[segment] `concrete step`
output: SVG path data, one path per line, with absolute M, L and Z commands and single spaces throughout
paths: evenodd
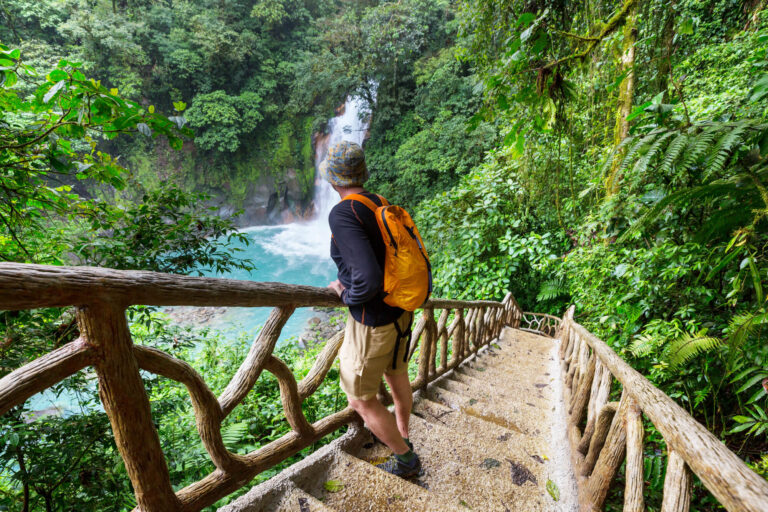
M 538 454 L 541 450 L 543 445 L 540 439 L 527 436 L 523 433 L 508 429 L 493 422 L 489 422 L 475 416 L 464 414 L 459 410 L 451 408 L 443 404 L 427 399 L 422 399 L 415 404 L 413 414 L 431 423 L 435 423 L 462 432 L 476 432 L 487 440 L 494 440 L 502 445 L 508 444 L 520 446 L 531 454 Z
M 491 400 L 498 403 L 510 403 L 525 400 L 524 404 L 535 408 L 544 409 L 550 406 L 553 398 L 551 388 L 549 392 L 545 389 L 539 388 L 540 383 L 520 382 L 513 378 L 506 378 L 502 379 L 490 378 L 490 383 L 471 376 L 462 372 L 457 372 L 453 378 L 445 379 L 438 382 L 438 386 L 454 393 L 477 399 Z
M 344 512 L 385 511 L 440 512 L 459 510 L 458 505 L 444 500 L 439 496 L 424 489 L 415 484 L 397 477 L 377 468 L 373 465 L 346 453 L 340 452 L 332 464 L 317 473 L 314 485 L 305 487 L 306 491 L 322 501 L 325 506 Z M 325 482 L 332 482 L 339 487 L 332 492 L 325 488 Z
M 416 483 L 443 497 L 446 501 L 478 510 L 493 512 L 509 510 L 549 510 L 548 505 L 552 501 L 545 489 L 547 477 L 543 462 L 537 462 L 520 449 L 503 449 L 492 440 L 486 441 L 482 435 L 472 435 L 467 432 L 459 431 L 413 417 L 411 421 L 411 438 L 422 462 L 423 471 Z
M 480 393 L 460 395 L 439 387 L 432 387 L 427 392 L 426 397 L 431 400 L 437 402 L 461 412 L 482 420 L 492 423 L 512 431 L 534 437 L 542 435 L 544 425 L 549 416 L 549 412 L 514 402 L 506 404 L 495 403 L 490 399 L 476 398 Z

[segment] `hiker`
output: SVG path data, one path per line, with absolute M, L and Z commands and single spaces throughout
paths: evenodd
M 329 285 L 349 308 L 343 345 L 340 350 L 340 386 L 347 396 L 349 404 L 358 412 L 374 435 L 392 450 L 393 456 L 378 467 L 395 475 L 406 478 L 418 475 L 422 465 L 409 440 L 409 418 L 413 402 L 413 398 L 407 370 L 407 354 L 413 313 L 384 303 L 383 282 L 386 246 L 372 207 L 385 205 L 383 198 L 367 191 L 362 187 L 368 176 L 362 148 L 357 144 L 345 141 L 330 147 L 328 157 L 320 164 L 320 173 L 332 186 L 342 199 L 329 214 L 329 222 L 332 233 L 331 256 L 338 268 L 338 279 Z M 376 398 L 382 374 L 389 386 L 394 402 L 395 416 Z

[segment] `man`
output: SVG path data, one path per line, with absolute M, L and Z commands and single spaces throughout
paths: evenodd
M 359 414 L 373 433 L 393 451 L 393 457 L 377 467 L 404 478 L 417 475 L 421 468 L 419 457 L 413 452 L 408 427 L 413 400 L 407 369 L 407 363 L 403 362 L 408 343 L 396 343 L 398 332 L 407 332 L 412 318 L 412 313 L 384 304 L 382 291 L 385 245 L 373 211 L 358 200 L 343 200 L 350 194 L 361 194 L 379 206 L 383 205 L 380 197 L 365 190 L 362 185 L 369 178 L 362 149 L 358 144 L 345 141 L 331 147 L 327 157 L 320 166 L 320 173 L 332 186 L 342 200 L 331 210 L 329 222 L 332 233 L 331 256 L 338 268 L 338 279 L 329 285 L 349 308 L 344 341 L 340 353 L 340 384 L 350 404 Z M 382 374 L 391 389 L 395 408 L 395 416 L 377 399 Z

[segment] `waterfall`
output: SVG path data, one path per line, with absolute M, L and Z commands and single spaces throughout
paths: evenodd
M 369 126 L 370 110 L 367 102 L 361 98 L 348 96 L 342 107 L 337 110 L 337 116 L 329 120 L 327 133 L 319 135 L 316 139 L 316 176 L 314 190 L 314 216 L 309 220 L 283 225 L 278 229 L 271 229 L 271 235 L 260 238 L 257 242 L 268 252 L 290 258 L 316 258 L 323 261 L 329 261 L 329 246 L 331 234 L 327 219 L 332 208 L 340 199 L 329 183 L 322 179 L 317 169 L 327 153 L 328 147 L 345 140 L 362 144 Z M 257 230 L 265 234 L 270 229 L 261 227 Z
M 344 140 L 354 142 L 362 146 L 364 138 L 369 126 L 370 116 L 370 110 L 367 102 L 361 98 L 348 96 L 343 106 L 337 111 L 338 115 L 328 122 L 328 134 L 319 136 L 316 140 L 315 159 L 317 169 L 326 156 L 328 148 Z M 316 177 L 314 193 L 315 219 L 326 221 L 331 209 L 338 201 L 338 196 L 327 181 L 325 181 L 316 171 Z

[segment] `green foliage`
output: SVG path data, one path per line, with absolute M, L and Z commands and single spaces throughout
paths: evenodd
M 190 125 L 197 130 L 196 144 L 203 150 L 215 150 L 223 152 L 234 152 L 239 148 L 244 138 L 251 134 L 258 126 L 263 117 L 260 111 L 262 100 L 260 96 L 252 92 L 245 92 L 238 96 L 230 96 L 221 90 L 205 94 L 198 94 L 194 99 L 187 113 Z

